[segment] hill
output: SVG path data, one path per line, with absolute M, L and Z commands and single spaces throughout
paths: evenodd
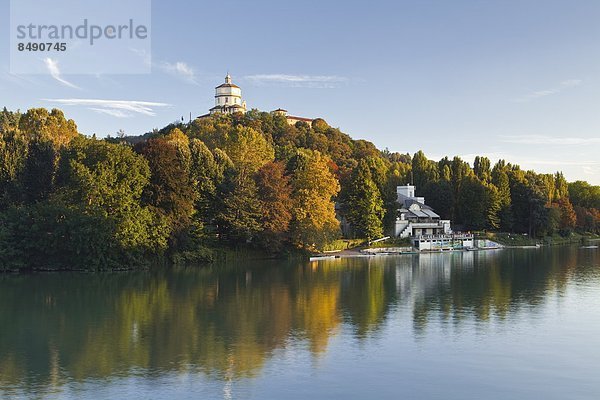
M 396 217 L 396 186 L 413 181 L 419 194 L 444 218 L 451 219 L 465 230 L 498 230 L 544 236 L 559 233 L 567 236 L 571 231 L 598 232 L 600 225 L 600 188 L 580 181 L 568 183 L 561 173 L 539 174 L 501 160 L 493 166 L 486 157 L 477 157 L 473 166 L 458 157 L 432 161 L 420 151 L 413 155 L 381 151 L 368 141 L 354 139 L 320 119 L 289 125 L 284 117 L 254 110 L 244 114 L 220 115 L 197 119 L 188 124 L 173 124 L 138 137 L 98 139 L 80 135 L 74 121 L 66 119 L 61 110 L 32 109 L 23 114 L 4 109 L 0 115 L 0 269 L 107 269 L 140 267 L 165 258 L 175 262 L 199 262 L 214 259 L 214 248 L 254 248 L 274 255 L 294 249 L 319 249 L 342 235 L 347 237 L 374 238 L 389 232 Z

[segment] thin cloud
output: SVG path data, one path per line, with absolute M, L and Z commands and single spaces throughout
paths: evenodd
M 80 89 L 79 87 L 68 81 L 62 78 L 60 69 L 57 61 L 48 57 L 44 59 L 44 63 L 50 74 L 54 79 L 67 86 L 71 88 Z
M 347 82 L 348 79 L 344 77 L 332 75 L 300 75 L 278 74 L 260 74 L 244 76 L 244 79 L 256 85 L 278 85 L 294 87 L 332 88 L 338 86 L 339 84 Z
M 501 140 L 506 143 L 523 144 L 550 145 L 579 145 L 600 144 L 600 137 L 592 137 L 588 138 L 576 137 L 555 137 L 544 135 L 509 135 L 507 136 L 502 136 Z
M 176 77 L 190 84 L 199 85 L 196 70 L 187 63 L 183 61 L 177 61 L 173 63 L 166 61 L 154 61 L 152 58 L 150 53 L 143 49 L 130 48 L 129 50 L 141 58 L 143 63 L 154 70 L 156 68 L 168 74 Z
M 84 106 L 90 110 L 120 118 L 130 117 L 136 114 L 140 114 L 148 116 L 156 116 L 155 108 L 172 106 L 167 103 L 141 101 L 121 100 L 84 99 L 41 99 L 44 101 L 55 103 L 68 106 Z
M 119 118 L 126 118 L 130 116 L 132 116 L 131 115 L 123 111 L 116 109 L 107 109 L 91 107 L 89 109 L 98 113 L 104 114 Z
M 586 166 L 588 165 L 582 167 L 582 169 L 583 173 L 590 176 L 595 176 L 593 177 L 600 175 L 600 165 L 590 166 Z
M 158 65 L 162 70 L 170 74 L 180 78 L 189 83 L 197 85 L 198 83 L 196 78 L 196 74 L 193 68 L 186 63 L 181 61 L 178 61 L 174 63 L 164 62 Z
M 573 88 L 581 85 L 583 81 L 579 79 L 569 79 L 561 82 L 556 86 L 552 88 L 542 90 L 534 91 L 526 95 L 520 97 L 514 100 L 516 102 L 529 102 L 540 98 L 549 96 L 557 94 L 567 89 Z

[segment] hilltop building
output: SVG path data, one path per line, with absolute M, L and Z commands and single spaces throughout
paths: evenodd
M 231 77 L 228 72 L 225 78 L 225 82 L 215 88 L 215 106 L 209 110 L 208 114 L 202 115 L 198 118 L 202 118 L 219 113 L 227 114 L 242 113 L 247 113 L 247 107 L 246 103 L 242 98 L 242 91 L 240 87 L 233 83 Z M 289 125 L 294 125 L 298 122 L 305 122 L 310 125 L 314 119 L 289 115 L 287 111 L 279 107 L 277 110 L 271 111 L 272 114 L 285 116 L 286 119 Z
M 419 250 L 438 250 L 468 248 L 472 248 L 474 243 L 472 234 L 453 234 L 450 220 L 443 220 L 432 208 L 425 204 L 425 198 L 415 196 L 415 186 L 406 184 L 408 185 L 397 187 L 397 201 L 400 205 L 395 223 L 395 236 L 403 238 L 411 238 L 415 248 Z
M 288 111 L 280 108 L 278 108 L 278 109 L 271 112 L 272 114 L 285 116 L 287 121 L 289 125 L 294 125 L 298 122 L 305 122 L 310 125 L 314 119 L 296 116 L 288 115 Z
M 211 115 L 217 113 L 223 113 L 232 114 L 238 112 L 244 113 L 247 111 L 246 102 L 242 100 L 242 95 L 240 87 L 232 83 L 231 77 L 228 72 L 225 78 L 225 82 L 215 88 L 215 106 L 209 110 Z

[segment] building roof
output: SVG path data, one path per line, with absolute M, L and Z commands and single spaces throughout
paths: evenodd
M 428 215 L 425 213 L 419 210 L 411 210 L 409 211 L 418 217 L 421 218 L 428 218 Z
M 293 119 L 301 121 L 311 122 L 315 119 L 302 117 L 288 115 L 288 116 L 285 117 L 288 119 Z
M 424 209 L 421 211 L 429 216 L 429 217 L 434 218 L 439 218 L 441 217 L 430 209 Z
M 224 83 L 214 88 L 216 89 L 224 87 L 241 88 L 240 87 L 234 84 L 228 83 Z
M 415 203 L 420 205 L 422 209 L 426 209 L 431 210 L 433 209 L 429 206 L 425 204 L 421 203 L 416 200 L 412 199 L 406 199 L 404 200 L 404 204 L 406 207 L 410 207 L 410 205 L 415 204 Z
M 245 108 L 241 105 L 237 104 L 230 104 L 232 105 L 225 104 L 227 105 L 218 105 L 211 108 L 210 110 L 224 109 L 239 108 Z

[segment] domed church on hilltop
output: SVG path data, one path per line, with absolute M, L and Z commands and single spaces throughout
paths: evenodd
M 232 114 L 238 112 L 244 113 L 247 111 L 246 102 L 242 100 L 241 89 L 240 87 L 232 83 L 231 77 L 228 72 L 225 78 L 225 82 L 215 88 L 215 106 L 209 110 L 210 114 L 221 113 L 225 113 Z
M 223 83 L 215 88 L 215 106 L 209 110 L 208 114 L 201 115 L 199 118 L 203 118 L 220 113 L 224 114 L 245 113 L 247 112 L 246 102 L 242 98 L 242 93 L 241 88 L 232 82 L 232 78 L 228 72 Z M 311 124 L 313 120 L 312 118 L 308 118 L 288 115 L 287 110 L 279 108 L 277 110 L 271 111 L 272 114 L 284 116 L 290 125 L 294 125 L 298 122 L 304 122 Z

